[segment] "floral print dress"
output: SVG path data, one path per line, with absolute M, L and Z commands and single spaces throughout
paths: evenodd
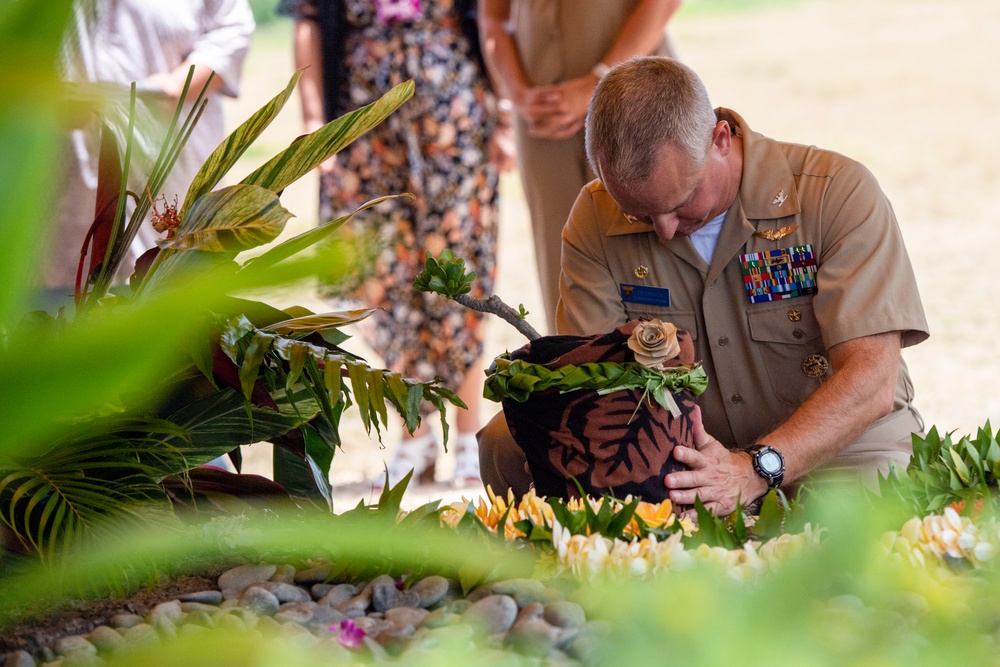
M 439 295 L 415 292 L 411 281 L 423 267 L 426 250 L 436 257 L 446 247 L 465 260 L 468 269 L 477 273 L 473 296 L 491 295 L 495 270 L 498 175 L 489 160 L 488 147 L 495 124 L 495 100 L 460 28 L 450 0 L 347 0 L 346 64 L 348 111 L 371 103 L 395 85 L 413 78 L 416 94 L 385 122 L 337 154 L 339 170 L 321 179 L 320 220 L 332 220 L 379 196 L 409 192 L 416 200 L 402 198 L 385 202 L 356 216 L 348 234 L 355 257 L 365 257 L 350 271 L 354 280 L 348 292 L 380 310 L 366 321 L 365 338 L 391 369 L 424 381 L 438 376 L 454 391 L 483 351 L 481 315 Z M 308 5 L 319 0 L 299 0 L 296 16 L 307 17 Z

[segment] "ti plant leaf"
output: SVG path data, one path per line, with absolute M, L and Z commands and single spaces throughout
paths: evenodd
M 243 154 L 270 124 L 284 106 L 291 95 L 303 71 L 299 70 L 294 73 L 285 89 L 277 95 L 245 121 L 216 148 L 196 174 L 188 190 L 179 214 L 182 220 L 186 218 L 188 210 L 194 202 L 214 188 L 236 163 Z

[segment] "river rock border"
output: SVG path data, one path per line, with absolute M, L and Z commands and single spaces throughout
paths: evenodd
M 218 577 L 217 588 L 189 593 L 159 604 L 144 615 L 119 613 L 86 634 L 62 637 L 35 655 L 22 650 L 2 656 L 2 667 L 96 667 L 105 663 L 105 657 L 168 640 L 221 628 L 285 638 L 334 662 L 349 661 L 353 653 L 364 654 L 364 661 L 405 663 L 408 650 L 432 650 L 443 641 L 516 652 L 545 664 L 586 665 L 591 663 L 595 645 L 608 635 L 606 625 L 587 621 L 583 608 L 559 591 L 534 579 L 514 579 L 481 585 L 463 596 L 457 582 L 435 574 L 405 583 L 385 574 L 360 583 L 330 581 L 331 565 L 323 563 L 301 570 L 286 564 L 245 564 L 227 570 Z M 348 628 L 356 642 L 343 641 L 342 632 Z

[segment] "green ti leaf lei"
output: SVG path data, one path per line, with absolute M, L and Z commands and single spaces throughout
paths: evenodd
M 708 384 L 707 375 L 700 364 L 686 365 L 660 370 L 650 368 L 636 362 L 604 363 L 593 362 L 577 365 L 566 365 L 556 369 L 519 360 L 510 360 L 508 354 L 497 357 L 487 373 L 483 397 L 496 402 L 509 398 L 519 402 L 525 402 L 533 392 L 557 389 L 562 393 L 584 389 L 595 390 L 602 394 L 623 390 L 642 389 L 646 398 L 650 397 L 676 417 L 680 413 L 671 394 L 687 389 L 697 396 L 704 392 Z

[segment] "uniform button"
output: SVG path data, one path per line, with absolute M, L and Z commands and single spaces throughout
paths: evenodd
M 805 333 L 800 329 L 797 328 L 793 330 L 793 337 L 797 339 L 802 339 L 805 335 Z
M 731 399 L 732 403 L 737 404 L 741 403 L 743 400 L 742 396 L 738 393 L 736 393 L 731 396 Z
M 721 346 L 727 346 L 729 343 L 729 339 L 725 336 L 720 336 L 718 340 L 718 345 Z

